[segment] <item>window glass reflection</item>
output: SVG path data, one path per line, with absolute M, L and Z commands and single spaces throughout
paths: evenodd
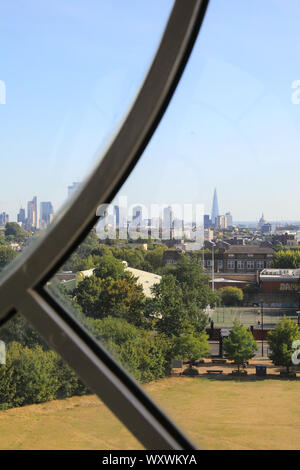
M 20 315 L 17 315 L 0 328 L 0 446 L 2 450 L 79 450 L 140 449 L 141 445 L 136 440 L 95 395 L 91 394 L 87 388 L 76 375 L 54 351 L 50 350 L 48 346 L 24 318 Z
M 22 1 L 8 3 L 2 6 L 0 51 L 2 68 L 0 79 L 0 142 L 2 178 L 0 208 L 0 243 L 9 245 L 16 254 L 22 253 L 26 246 L 48 226 L 61 206 L 85 178 L 93 165 L 100 159 L 103 149 L 111 139 L 134 99 L 155 53 L 173 4 L 171 0 L 144 3 L 134 0 L 113 2 L 90 0 L 85 2 L 64 0 L 48 2 Z M 1 248 L 4 258 L 9 262 L 13 254 L 6 252 Z M 3 238 L 7 223 L 12 224 Z
M 296 202 L 299 198 L 298 171 L 299 138 L 298 71 L 295 59 L 299 41 L 296 1 L 290 10 L 281 2 L 224 2 L 216 0 L 211 2 L 199 38 L 175 95 L 158 129 L 137 165 L 113 202 L 102 212 L 100 222 L 47 287 L 55 295 L 64 297 L 96 336 L 183 428 L 199 446 L 216 449 L 299 448 L 298 438 L 291 432 L 282 439 L 282 426 L 296 425 L 299 412 L 294 393 L 298 393 L 299 379 L 297 357 L 299 334 L 299 246 L 300 218 Z

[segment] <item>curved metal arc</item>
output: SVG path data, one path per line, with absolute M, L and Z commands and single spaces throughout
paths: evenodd
M 81 190 L 72 201 L 63 208 L 56 220 L 44 236 L 30 247 L 24 256 L 10 267 L 7 272 L 0 281 L 0 318 L 14 306 L 14 298 L 33 286 L 43 283 L 51 276 L 82 240 L 97 220 L 96 211 L 99 204 L 111 201 L 135 165 L 149 141 L 159 122 L 169 102 L 184 69 L 200 27 L 206 8 L 208 0 L 176 0 L 160 45 L 148 74 L 131 110 L 115 138 L 107 150 L 104 156 Z
M 74 200 L 65 206 L 43 238 L 31 247 L 25 255 L 12 265 L 0 281 L 0 321 L 16 306 L 50 344 L 54 344 L 55 348 L 91 388 L 96 391 L 100 398 L 105 395 L 110 407 L 120 418 L 148 448 L 152 448 L 154 435 L 155 447 L 170 449 L 193 448 L 177 429 L 157 407 L 151 408 L 151 400 L 147 397 L 144 401 L 139 393 L 138 388 L 129 376 L 127 384 L 117 385 L 118 374 L 114 375 L 113 369 L 114 365 L 110 362 L 105 371 L 101 355 L 106 354 L 99 344 L 96 354 L 92 349 L 87 338 L 83 339 L 74 329 L 74 320 L 67 311 L 60 312 L 57 303 L 52 299 L 55 308 L 51 308 L 51 301 L 41 286 L 62 263 L 65 258 L 77 247 L 97 219 L 95 215 L 99 203 L 110 202 L 130 173 L 148 143 L 160 120 L 169 102 L 184 69 L 196 38 L 209 0 L 176 0 L 162 40 L 155 58 L 140 92 L 123 125 L 101 161 Z M 120 416 L 119 405 L 109 402 L 109 394 L 122 398 L 126 411 Z M 134 408 L 137 429 L 132 429 L 132 418 L 127 411 Z M 107 388 L 105 393 L 99 386 L 104 379 Z M 71 351 L 79 358 L 79 362 L 73 361 Z
M 72 367 L 91 390 L 96 393 L 111 411 L 128 427 L 131 432 L 146 448 L 159 450 L 178 449 L 195 449 L 182 433 L 120 366 L 86 330 L 73 318 L 71 324 L 64 317 L 64 313 L 59 305 L 55 302 L 52 308 L 52 298 L 47 301 L 34 290 L 29 290 L 17 307 L 48 344 L 53 349 Z

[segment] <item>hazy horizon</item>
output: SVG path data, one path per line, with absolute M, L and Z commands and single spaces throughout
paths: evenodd
M 289 10 L 282 0 L 243 2 L 236 0 L 212 0 L 188 65 L 162 121 L 136 167 L 119 193 L 128 197 L 130 204 L 173 203 L 204 203 L 204 213 L 211 214 L 213 190 L 217 187 L 220 215 L 230 211 L 235 221 L 257 221 L 263 212 L 267 221 L 297 221 L 300 217 L 296 202 L 300 198 L 300 187 L 298 180 L 300 143 L 299 139 L 300 107 L 295 104 L 293 83 L 300 78 L 300 70 L 297 62 L 300 34 L 297 20 L 300 12 L 300 3 L 291 0 Z M 20 207 L 27 209 L 27 203 L 35 194 L 39 201 L 51 201 L 56 212 L 67 198 L 67 188 L 74 181 L 83 181 L 114 134 L 133 100 L 153 57 L 173 4 L 171 0 L 147 2 L 115 0 L 114 4 L 101 0 L 89 0 L 83 4 L 78 0 L 54 0 L 49 4 L 42 4 L 36 0 L 20 0 L 17 8 L 14 2 L 3 5 L 0 20 L 3 40 L 0 46 L 2 63 L 0 79 L 6 84 L 6 104 L 0 104 L 0 146 L 3 177 L 0 200 L 0 211 L 6 211 L 14 221 Z

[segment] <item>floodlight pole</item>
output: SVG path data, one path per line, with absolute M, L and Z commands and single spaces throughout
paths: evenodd
M 262 337 L 262 357 L 264 357 L 264 345 L 263 330 L 263 318 L 264 320 L 263 313 L 263 302 L 261 302 L 261 321 L 262 319 L 261 323 Z
M 215 246 L 213 243 L 212 248 L 212 290 L 214 293 L 214 246 Z

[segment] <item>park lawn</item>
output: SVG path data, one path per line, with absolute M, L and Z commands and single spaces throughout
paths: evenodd
M 213 449 L 300 449 L 300 439 L 298 429 L 300 425 L 300 381 L 286 380 L 264 380 L 254 381 L 172 377 L 148 384 L 145 388 L 154 400 L 161 405 L 188 434 L 193 442 L 200 448 Z M 0 411 L 0 449 L 141 449 L 140 444 L 94 395 L 61 400 L 4 411 Z

